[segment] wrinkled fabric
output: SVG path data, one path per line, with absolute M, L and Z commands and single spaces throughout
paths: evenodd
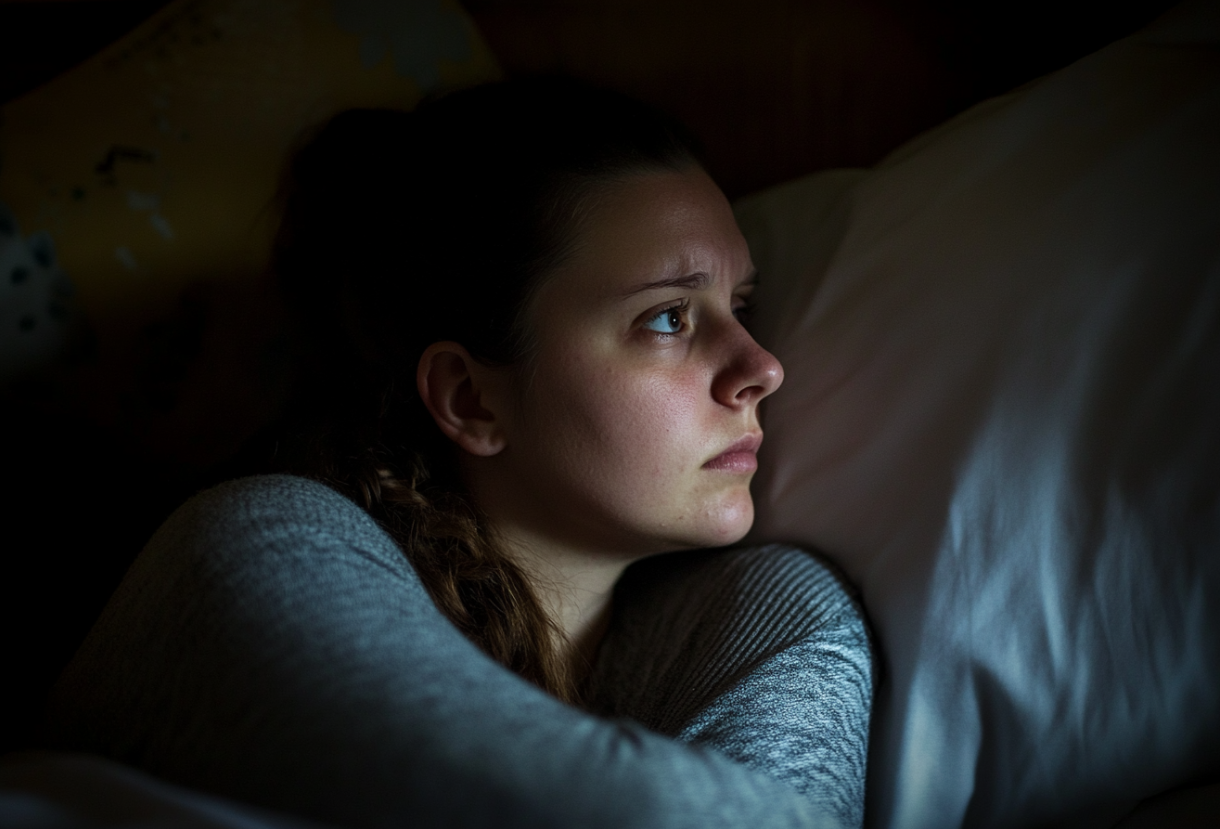
M 859 586 L 878 640 L 883 681 L 877 686 L 866 823 L 879 829 L 950 829 L 954 827 L 1111 826 L 1145 797 L 1220 777 L 1220 5 L 1188 3 L 1149 29 L 1004 97 L 987 102 L 905 146 L 872 171 L 835 171 L 741 202 L 738 215 L 761 274 L 756 335 L 785 365 L 786 380 L 765 408 L 754 537 L 783 539 L 823 550 Z
M 321 829 L 325 827 L 270 813 L 169 784 L 117 763 L 96 756 L 67 752 L 33 751 L 0 756 L 0 825 L 7 829 Z
M 593 672 L 595 706 L 608 715 L 629 717 L 682 741 L 714 747 L 734 759 L 791 785 L 846 827 L 862 826 L 872 683 L 871 647 L 863 615 L 839 576 L 811 553 L 778 544 L 760 547 L 672 554 L 639 562 L 629 569 L 616 588 L 614 617 Z
M 487 658 L 442 617 L 399 549 L 363 510 L 324 485 L 287 475 L 238 480 L 201 494 L 176 511 L 142 552 L 53 692 L 49 716 L 49 736 L 57 747 L 102 754 L 174 783 L 325 824 L 349 827 L 840 827 L 836 817 L 788 785 L 705 748 L 682 745 L 627 721 L 606 721 L 564 705 Z

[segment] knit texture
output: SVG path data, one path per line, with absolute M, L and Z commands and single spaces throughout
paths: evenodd
M 49 737 L 55 747 L 101 753 L 175 783 L 328 824 L 352 827 L 726 827 L 833 827 L 843 822 L 786 782 L 706 750 L 754 744 L 748 729 L 736 729 L 732 710 L 694 739 L 706 746 L 682 745 L 625 720 L 604 720 L 564 705 L 487 658 L 440 614 L 400 550 L 364 511 L 324 485 L 286 475 L 235 481 L 197 496 L 173 514 L 142 552 L 54 691 L 49 710 Z
M 673 554 L 641 562 L 629 569 L 616 589 L 614 621 L 601 650 L 594 674 L 594 707 L 607 715 L 628 717 L 679 740 L 713 747 L 740 762 L 791 784 L 846 827 L 862 826 L 868 732 L 873 676 L 869 639 L 863 616 L 838 574 L 808 552 L 779 545 Z

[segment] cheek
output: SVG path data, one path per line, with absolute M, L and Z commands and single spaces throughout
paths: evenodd
M 675 376 L 660 371 L 569 355 L 562 363 L 552 363 L 557 370 L 537 379 L 534 398 L 535 422 L 546 425 L 537 436 L 552 443 L 551 451 L 558 451 L 566 466 L 580 473 L 590 484 L 628 487 L 637 492 L 682 474 L 690 474 L 701 462 L 704 449 L 699 428 L 699 401 L 708 395 L 705 383 L 688 371 Z
M 716 546 L 738 540 L 749 527 L 754 514 L 746 480 L 726 478 L 702 469 L 702 464 L 740 431 L 741 424 L 726 423 L 711 397 L 709 376 L 686 365 L 638 365 L 622 358 L 598 360 L 595 355 L 571 353 L 547 362 L 547 371 L 537 373 L 523 404 L 516 445 L 523 447 L 516 478 L 535 503 L 547 504 L 547 514 L 579 525 L 599 538 L 618 538 L 646 553 L 687 547 Z

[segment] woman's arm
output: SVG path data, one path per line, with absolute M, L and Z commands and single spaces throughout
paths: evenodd
M 607 722 L 566 707 L 488 659 L 439 614 L 399 550 L 363 511 L 322 484 L 277 475 L 234 482 L 202 494 L 177 511 L 146 547 L 57 686 L 50 708 L 50 733 L 57 746 L 105 754 L 179 783 L 327 823 L 349 826 L 789 827 L 830 825 L 792 788 L 716 755 L 674 743 L 630 725 Z
M 873 685 L 871 649 L 863 616 L 838 575 L 811 554 L 793 547 L 773 546 L 681 553 L 633 564 L 615 591 L 615 619 L 600 652 L 594 680 L 599 710 L 631 718 L 680 740 L 714 748 L 743 763 L 791 785 L 845 827 L 862 826 L 867 749 Z

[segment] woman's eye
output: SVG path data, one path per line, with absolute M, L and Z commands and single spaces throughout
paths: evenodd
M 748 323 L 753 315 L 754 309 L 753 303 L 748 300 L 742 300 L 733 307 L 733 314 L 736 319 L 744 325 Z
M 659 312 L 644 323 L 643 328 L 657 333 L 670 334 L 676 334 L 681 332 L 683 328 L 683 306 L 673 306 Z

